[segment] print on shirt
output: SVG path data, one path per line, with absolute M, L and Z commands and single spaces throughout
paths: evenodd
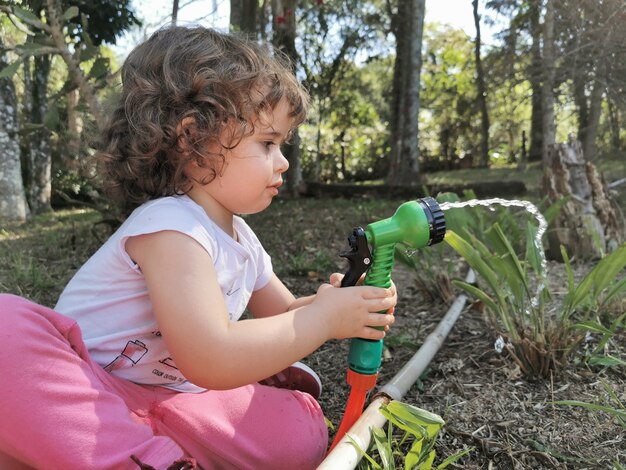
M 170 356 L 166 358 L 159 361 L 158 362 L 165 365 L 175 369 L 178 370 L 178 369 L 175 365 L 173 360 Z
M 153 369 L 152 373 L 157 376 L 170 381 L 173 383 L 176 382 L 180 384 L 187 382 L 187 380 L 183 377 L 178 376 L 158 369 Z M 173 359 L 171 357 L 167 357 L 157 362 L 174 369 L 178 370 L 174 363 Z
M 119 356 L 118 356 L 110 363 L 103 368 L 108 372 L 111 372 L 118 369 L 129 366 L 131 367 L 136 364 L 147 354 L 148 350 L 145 344 L 138 340 L 128 341 L 124 349 Z

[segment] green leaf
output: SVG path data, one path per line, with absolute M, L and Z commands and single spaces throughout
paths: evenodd
M 560 245 L 560 249 L 567 273 L 568 285 L 568 292 L 573 292 L 574 288 L 575 288 L 574 283 L 574 275 L 570 260 L 565 246 Z
M 428 455 L 428 457 L 418 466 L 419 470 L 430 470 L 432 467 L 433 462 L 435 457 L 435 453 L 434 450 L 431 450 Z
M 17 71 L 23 62 L 19 59 L 14 62 L 10 64 L 3 68 L 0 72 L 0 78 L 8 78 L 13 76 Z
M 13 14 L 19 18 L 25 21 L 30 22 L 41 22 L 41 19 L 33 13 L 27 10 L 25 10 L 14 5 L 13 10 Z
M 375 445 L 380 457 L 382 465 L 384 469 L 395 469 L 395 464 L 393 455 L 393 451 L 387 437 L 387 435 L 382 429 L 378 428 L 372 428 L 372 435 Z
M 421 424 L 432 425 L 439 425 L 439 427 L 443 426 L 445 422 L 439 415 L 403 402 L 392 400 L 385 408 L 396 416 L 402 417 L 408 421 L 413 420 Z
M 613 334 L 613 332 L 605 327 L 599 323 L 592 321 L 585 321 L 583 322 L 577 323 L 572 326 L 572 328 L 590 331 L 601 334 Z
M 29 41 L 23 44 L 16 46 L 16 49 L 20 54 L 29 56 L 30 55 L 36 55 L 44 52 L 44 49 L 49 51 L 50 47 L 39 43 Z
M 626 361 L 620 359 L 610 355 L 603 356 L 601 355 L 593 355 L 589 357 L 587 362 L 591 365 L 597 365 L 610 367 L 619 366 L 626 366 Z
M 626 419 L 626 411 L 622 411 L 608 406 L 593 404 L 580 401 L 572 400 L 561 400 L 554 403 L 560 405 L 577 406 L 582 407 L 594 411 L 602 411 L 607 413 L 617 418 Z
M 411 469 L 418 465 L 420 457 L 423 440 L 418 441 L 414 442 L 409 450 L 406 454 L 404 460 L 404 467 L 407 469 Z
M 491 309 L 494 313 L 498 314 L 500 310 L 497 305 L 493 300 L 487 293 L 475 286 L 459 280 L 452 280 L 453 284 L 469 293 L 470 295 L 475 297 L 482 301 L 487 307 Z
M 615 392 L 611 388 L 606 381 L 601 378 L 600 379 L 601 381 L 604 389 L 609 395 L 612 399 L 614 401 L 623 409 L 626 410 L 626 404 L 622 403 L 621 401 Z
M 346 434 L 346 436 L 350 441 L 350 442 L 357 450 L 361 455 L 367 459 L 372 466 L 373 469 L 378 470 L 382 470 L 382 467 L 358 445 L 358 443 L 348 434 Z
M 75 17 L 79 16 L 79 11 L 78 7 L 74 6 L 71 6 L 65 11 L 63 15 L 63 20 L 68 21 Z
M 480 254 L 472 246 L 453 231 L 447 231 L 444 241 L 461 255 L 479 275 L 483 277 L 490 287 L 496 294 L 501 290 L 499 278 L 485 262 Z
M 626 319 L 626 311 L 624 313 L 612 321 L 610 328 L 609 327 L 610 334 L 605 334 L 599 342 L 593 352 L 595 354 L 602 353 L 605 349 L 606 345 L 609 341 L 615 334 L 621 325 L 625 317 Z
M 435 414 L 408 404 L 393 400 L 387 405 L 381 407 L 380 412 L 395 426 L 419 439 L 428 438 L 432 438 L 436 436 L 444 422 L 442 418 Z
M 507 265 L 506 271 L 508 283 L 515 297 L 521 300 L 525 292 L 528 296 L 528 280 L 524 269 L 511 244 L 504 234 L 497 221 L 492 228 L 495 235 L 494 240 L 499 247 L 502 261 Z
M 622 244 L 621 246 L 598 262 L 596 266 L 589 272 L 572 293 L 568 294 L 565 303 L 567 312 L 572 312 L 586 300 L 589 298 L 596 300 L 599 295 L 616 277 L 626 264 L 626 244 Z
M 611 282 L 612 282 L 626 265 L 626 242 L 608 255 L 603 258 L 593 270 L 597 271 L 594 276 L 594 292 L 597 297 Z
M 461 458 L 466 455 L 470 452 L 474 450 L 474 447 L 472 447 L 456 453 L 450 456 L 443 461 L 437 466 L 437 470 L 442 470 L 452 463 L 456 462 L 457 461 Z
M 611 287 L 604 298 L 602 303 L 606 305 L 615 297 L 616 297 L 623 293 L 626 289 L 626 277 L 619 281 L 613 286 Z
M 542 254 L 538 251 L 542 248 L 536 246 L 535 241 L 536 236 L 537 232 L 537 228 L 532 223 L 528 222 L 526 226 L 526 259 L 534 271 L 536 273 L 544 277 L 547 274 L 542 272 Z
M 110 69 L 109 62 L 109 58 L 103 57 L 98 57 L 94 63 L 89 73 L 89 76 L 95 79 L 99 79 L 107 75 Z
M 501 282 L 501 290 L 504 292 L 509 291 L 512 293 L 512 297 L 515 301 L 522 302 L 527 291 L 524 286 L 524 282 L 519 277 L 518 272 L 514 264 L 509 255 L 504 255 L 501 257 L 496 257 L 489 260 L 494 271 L 500 276 Z
M 91 46 L 87 45 L 83 45 L 81 50 L 80 53 L 79 59 L 81 63 L 92 59 L 97 56 L 98 52 L 98 48 L 92 45 Z

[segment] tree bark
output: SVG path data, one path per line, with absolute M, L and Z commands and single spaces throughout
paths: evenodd
M 554 19 L 555 15 L 554 6 L 554 0 L 546 0 L 543 30 L 542 69 L 542 115 L 543 145 L 542 160 L 545 167 L 551 159 L 551 154 L 554 150 L 556 142 L 556 132 L 554 108 L 555 99 L 554 94 L 555 70 L 554 31 Z
M 295 47 L 296 31 L 296 21 L 295 14 L 298 4 L 298 0 L 271 0 L 271 6 L 273 21 L 273 35 L 272 42 L 274 47 L 286 54 L 291 61 L 295 72 L 295 68 L 298 61 L 298 54 Z M 301 157 L 300 138 L 297 128 L 291 138 L 291 142 L 284 146 L 283 152 L 289 163 L 289 169 L 286 174 L 286 190 L 290 195 L 295 197 L 304 191 L 303 184 L 302 171 L 300 161 Z
M 608 111 L 608 119 L 610 128 L 610 132 L 611 138 L 610 138 L 612 150 L 617 151 L 621 150 L 622 146 L 621 144 L 620 129 L 620 111 L 611 98 L 607 97 Z
M 604 87 L 597 79 L 594 83 L 590 97 L 589 110 L 587 125 L 582 142 L 583 154 L 586 160 L 591 161 L 595 160 L 597 149 L 597 138 L 602 110 L 602 106 Z
M 532 92 L 531 103 L 532 108 L 531 113 L 530 143 L 529 154 L 529 161 L 541 161 L 543 153 L 543 127 L 542 120 L 543 116 L 542 105 L 543 104 L 541 83 L 542 71 L 541 46 L 540 7 L 541 0 L 533 0 L 530 4 L 530 32 L 532 40 L 531 49 L 531 63 L 528 74 L 531 85 Z
M 252 37 L 256 37 L 257 33 L 259 29 L 257 19 L 259 6 L 258 4 L 258 0 L 231 0 L 230 19 L 230 27 L 231 31 L 240 32 L 245 33 Z
M 81 137 L 83 126 L 83 121 L 77 108 L 79 101 L 79 93 L 77 89 L 75 89 L 66 93 L 67 111 L 67 141 L 68 159 L 74 160 L 78 158 L 81 148 Z
M 543 186 L 550 203 L 554 203 L 564 197 L 569 198 L 554 220 L 548 235 L 549 243 L 548 254 L 551 259 L 561 259 L 560 246 L 565 246 L 569 256 L 585 260 L 599 258 L 604 252 L 613 250 L 623 241 L 625 224 L 623 216 L 616 201 L 610 196 L 605 183 L 601 180 L 594 165 L 585 161 L 580 141 L 571 141 L 567 143 L 554 146 L 544 170 Z
M 475 57 L 477 80 L 478 102 L 481 114 L 481 148 L 479 162 L 479 166 L 485 168 L 489 167 L 489 130 L 490 126 L 486 98 L 487 93 L 485 84 L 484 73 L 481 56 L 481 41 L 480 18 L 478 11 L 478 0 L 473 0 L 473 15 L 476 32 L 475 45 Z
M 177 19 L 179 8 L 179 0 L 173 0 L 172 8 L 171 21 L 172 26 L 175 26 L 177 23 Z
M 17 112 L 17 103 L 14 85 L 12 79 L 8 78 L 0 78 L 0 220 L 10 220 L 25 221 L 29 214 L 29 209 L 27 203 L 22 179 Z M 4 57 L 2 39 L 0 37 L 0 69 L 4 68 L 7 64 Z
M 407 0 L 398 2 L 398 9 L 392 21 L 392 29 L 396 39 L 396 56 L 394 68 L 391 127 L 391 144 L 390 167 L 387 179 L 387 184 L 400 184 L 413 185 L 419 183 L 419 137 L 418 130 L 420 78 L 422 61 L 421 48 L 422 44 L 425 6 L 425 0 Z
M 28 122 L 41 126 L 31 133 L 28 140 L 28 158 L 30 174 L 30 181 L 28 195 L 30 206 L 33 213 L 38 214 L 51 211 L 51 163 L 50 132 L 44 125 L 44 118 L 48 109 L 48 94 L 47 89 L 50 70 L 50 57 L 46 55 L 33 57 L 34 67 L 30 81 L 31 85 L 30 96 L 31 111 Z

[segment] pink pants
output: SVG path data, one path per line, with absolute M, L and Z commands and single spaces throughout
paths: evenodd
M 180 457 L 191 456 L 204 468 L 279 469 L 313 469 L 323 458 L 327 444 L 327 430 L 319 404 L 307 394 L 255 384 L 228 391 L 212 391 L 196 394 L 174 392 L 165 388 L 139 385 L 112 376 L 92 361 L 82 340 L 80 329 L 73 320 L 44 307 L 12 295 L 0 295 L 0 468 L 4 470 L 34 467 L 40 469 L 136 469 L 129 456 L 135 455 L 144 463 L 162 470 Z

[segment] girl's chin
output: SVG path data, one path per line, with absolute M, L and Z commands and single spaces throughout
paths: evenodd
M 271 199 L 262 202 L 260 201 L 253 207 L 249 207 L 242 211 L 236 212 L 237 213 L 243 215 L 250 215 L 255 214 L 261 212 L 269 207 L 273 199 Z

